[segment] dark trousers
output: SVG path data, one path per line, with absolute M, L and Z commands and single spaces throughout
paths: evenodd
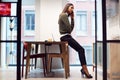
M 63 36 L 59 39 L 62 41 L 67 41 L 69 46 L 71 47 L 78 52 L 80 63 L 81 61 L 81 65 L 86 65 L 85 51 L 83 47 L 74 39 L 73 39 L 71 35 L 66 35 L 64 36 Z

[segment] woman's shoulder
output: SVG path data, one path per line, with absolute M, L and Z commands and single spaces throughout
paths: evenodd
M 66 13 L 62 13 L 61 12 L 60 17 L 67 17 L 67 14 Z

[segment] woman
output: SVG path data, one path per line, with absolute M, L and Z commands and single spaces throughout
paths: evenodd
M 82 75 L 84 75 L 88 78 L 92 78 L 92 77 L 89 73 L 86 65 L 85 52 L 84 48 L 74 39 L 72 38 L 71 33 L 74 27 L 74 11 L 73 13 L 74 5 L 71 3 L 67 3 L 65 7 L 59 17 L 58 23 L 59 25 L 59 29 L 61 36 L 60 40 L 63 41 L 67 41 L 70 46 L 78 52 L 80 62 L 81 62 L 82 67 L 81 71 Z

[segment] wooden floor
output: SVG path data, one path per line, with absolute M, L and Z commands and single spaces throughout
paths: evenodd
M 94 71 L 93 73 L 92 67 L 88 67 L 90 74 L 94 76 L 93 77 L 92 79 L 87 79 L 82 77 L 80 71 L 81 67 L 71 66 L 70 69 L 70 77 L 67 79 L 64 77 L 64 70 L 62 69 L 56 69 L 52 71 L 54 74 L 54 76 L 50 77 L 44 77 L 41 69 L 39 69 L 31 70 L 28 75 L 28 78 L 26 79 L 24 77 L 20 79 L 22 80 L 95 80 L 95 75 L 94 77 L 95 73 Z M 16 68 L 14 67 L 9 67 L 5 68 L 0 68 L 0 80 L 16 80 Z

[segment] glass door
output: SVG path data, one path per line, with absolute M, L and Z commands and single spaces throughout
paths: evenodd
M 21 80 L 20 66 L 21 64 L 20 57 L 21 59 L 21 0 L 0 0 L 0 36 L 1 34 L 0 39 L 0 57 L 1 61 L 0 66 L 4 68 L 5 67 L 9 65 L 14 65 L 14 64 L 18 66 L 16 68 L 17 70 L 16 76 L 17 74 L 16 80 Z
M 120 69 L 117 67 L 120 67 L 120 57 L 119 59 L 120 55 L 120 48 L 119 50 L 120 46 L 120 11 L 119 9 L 120 5 L 120 1 L 118 0 L 106 0 L 106 21 L 107 27 L 106 25 L 107 29 L 107 32 L 106 30 L 107 34 L 107 79 L 110 80 L 120 80 Z
M 119 0 L 96 0 L 96 18 L 97 16 L 96 21 L 96 34 L 97 38 L 96 39 L 96 45 L 95 49 L 96 53 L 95 52 L 96 60 L 95 58 L 96 62 L 96 80 L 120 80 L 120 69 L 117 67 L 120 67 L 119 63 L 120 61 L 119 57 L 120 57 L 119 51 L 120 45 L 120 31 L 119 33 L 120 27 L 120 16 L 119 12 L 120 14 L 119 8 L 120 4 Z
M 0 2 L 0 9 L 1 25 L 1 39 L 0 41 L 2 42 L 1 45 L 1 49 L 2 47 L 1 51 L 1 55 L 5 57 L 3 62 L 5 63 L 1 64 L 1 65 L 5 66 L 5 65 L 7 66 L 12 65 L 16 65 L 16 61 L 17 51 L 16 53 L 17 49 L 17 36 L 16 38 L 17 34 L 17 26 L 18 28 L 17 23 L 17 16 L 16 12 L 17 8 L 17 2 L 4 1 Z M 5 53 L 7 54 L 2 54 Z M 3 58 L 2 56 L 1 58 Z

